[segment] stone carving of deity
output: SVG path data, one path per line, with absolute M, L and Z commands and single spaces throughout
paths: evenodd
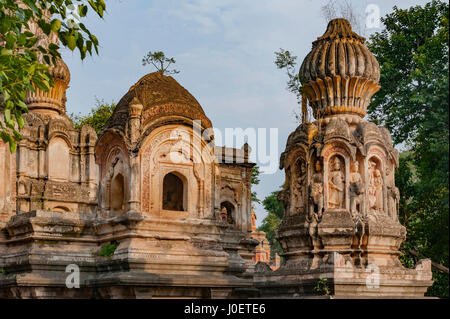
M 284 189 L 279 192 L 277 197 L 278 201 L 282 202 L 284 209 L 284 216 L 290 215 L 289 214 L 289 202 L 290 198 L 289 191 L 288 189 Z
M 400 194 L 399 189 L 395 186 L 389 187 L 388 185 L 388 193 L 390 200 L 390 212 L 391 218 L 396 219 L 398 216 L 399 206 Z
M 222 207 L 221 211 L 220 212 L 220 217 L 221 221 L 226 222 L 227 222 L 228 219 L 228 215 L 226 207 Z
M 329 197 L 328 204 L 330 208 L 343 208 L 344 199 L 345 177 L 341 169 L 341 163 L 338 157 L 335 157 L 332 163 L 331 171 L 329 174 L 328 182 L 329 188 Z
M 361 201 L 362 195 L 364 191 L 364 187 L 361 176 L 359 172 L 359 163 L 356 161 L 353 165 L 353 171 L 350 175 L 350 185 L 349 189 L 350 201 L 350 209 L 353 217 L 355 217 L 361 213 Z
M 296 172 L 295 176 L 297 176 L 294 182 L 293 188 L 294 206 L 295 211 L 301 210 L 304 209 L 305 205 L 304 200 L 304 195 L 305 191 L 304 191 L 306 176 L 306 172 L 305 165 L 304 161 L 300 160 L 299 163 L 298 167 L 298 171 Z
M 382 196 L 383 182 L 381 173 L 379 169 L 377 169 L 375 161 L 369 161 L 369 179 L 368 192 L 369 208 L 378 212 L 382 210 L 382 202 L 383 204 Z
M 108 169 L 103 180 L 101 182 L 101 189 L 103 189 L 102 200 L 101 198 L 102 205 L 105 209 L 109 209 L 110 197 L 111 181 L 114 174 L 114 163 L 112 163 L 112 164 Z
M 311 182 L 309 186 L 309 214 L 314 213 L 319 219 L 322 215 L 323 207 L 323 182 L 321 170 L 321 166 L 319 161 L 317 161 L 315 167 L 315 172 L 312 177 Z

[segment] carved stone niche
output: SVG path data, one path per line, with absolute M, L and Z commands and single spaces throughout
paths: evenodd
M 327 204 L 328 208 L 333 209 L 345 209 L 346 203 L 346 181 L 345 166 L 343 165 L 344 161 L 342 157 L 338 155 L 333 155 L 330 159 L 328 170 L 328 179 L 324 182 L 327 182 L 328 198 Z
M 307 211 L 308 204 L 307 206 L 308 199 L 307 195 L 308 175 L 307 173 L 308 167 L 306 152 L 303 146 L 296 145 L 296 147 L 291 149 L 288 153 L 283 153 L 280 160 L 280 166 L 285 168 L 285 182 L 283 186 L 283 190 L 279 192 L 278 199 L 283 203 L 284 209 L 284 220 L 289 217 L 299 214 L 305 216 Z
M 400 193 L 398 187 L 395 186 L 395 165 L 394 161 L 388 161 L 386 164 L 386 188 L 387 196 L 388 216 L 395 222 L 399 222 L 398 218 L 399 210 Z
M 61 135 L 57 135 L 50 140 L 49 145 L 47 149 L 47 158 L 48 178 L 51 180 L 60 181 L 64 181 L 68 182 L 70 178 L 71 159 L 70 152 L 70 143 L 67 138 L 66 138 Z
M 325 211 L 330 210 L 349 210 L 348 177 L 350 174 L 350 153 L 345 149 L 343 145 L 337 144 L 330 144 L 325 147 L 322 152 L 324 167 L 324 201 Z
M 322 219 L 317 228 L 317 232 L 323 245 L 323 251 L 325 254 L 329 251 L 336 251 L 345 255 L 350 255 L 352 243 L 355 230 L 355 225 L 350 210 L 349 186 L 350 166 L 351 158 L 350 153 L 342 144 L 334 143 L 326 146 L 322 152 L 324 164 L 324 201 L 325 211 Z
M 141 183 L 142 212 L 151 215 L 166 218 L 202 218 L 206 215 L 211 216 L 211 200 L 207 200 L 205 188 L 212 185 L 213 162 L 207 151 L 202 152 L 202 147 L 207 147 L 202 140 L 198 140 L 192 129 L 181 125 L 168 125 L 156 129 L 149 134 L 143 142 L 139 153 L 142 176 Z
M 307 165 L 305 159 L 300 156 L 296 161 L 289 166 L 290 170 L 291 179 L 290 192 L 290 208 L 289 215 L 302 214 L 306 213 L 306 206 L 307 198 L 306 194 L 307 184 Z
M 111 149 L 106 161 L 106 168 L 100 184 L 100 196 L 99 200 L 102 213 L 104 213 L 105 217 L 115 217 L 124 214 L 128 209 L 128 201 L 130 193 L 130 183 L 129 179 L 130 173 L 128 162 L 124 154 L 123 150 L 116 146 Z
M 284 188 L 279 194 L 279 200 L 283 201 L 285 212 L 281 224 L 277 231 L 277 239 L 283 248 L 286 264 L 284 268 L 292 267 L 296 269 L 308 269 L 312 261 L 313 239 L 311 233 L 315 233 L 317 223 L 310 227 L 311 221 L 317 221 L 314 218 L 308 219 L 308 214 L 314 214 L 309 212 L 311 189 L 311 179 L 315 172 L 307 172 L 314 168 L 315 160 L 308 154 L 306 146 L 297 144 L 281 157 L 281 166 L 285 168 L 286 178 Z M 321 189 L 324 186 L 320 177 L 318 185 Z
M 364 160 L 359 155 L 356 160 L 351 163 L 351 172 L 349 178 L 349 190 L 350 204 L 349 208 L 353 219 L 364 219 L 366 214 L 365 203 L 365 189 L 364 166 Z
M 227 223 L 229 226 L 234 227 L 236 226 L 236 206 L 229 201 L 224 201 L 220 203 L 221 209 L 221 220 Z
M 235 228 L 241 230 L 243 229 L 242 218 L 242 199 L 241 201 L 242 193 L 242 184 L 228 180 L 223 178 L 222 183 L 220 190 L 220 199 L 221 217 L 222 221 L 226 222 L 230 227 Z
M 367 181 L 366 189 L 367 199 L 366 197 L 367 205 L 367 212 L 370 217 L 375 217 L 387 215 L 387 211 L 385 203 L 386 193 L 384 185 L 385 185 L 384 166 L 384 158 L 380 155 L 376 153 L 370 153 L 367 159 L 366 167 Z

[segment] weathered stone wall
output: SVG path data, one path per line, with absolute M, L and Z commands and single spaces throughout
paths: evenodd
M 16 209 L 18 213 L 38 209 L 72 212 L 80 211 L 93 213 L 95 207 L 92 202 L 96 199 L 97 175 L 97 168 L 94 161 L 94 147 L 97 137 L 95 131 L 86 125 L 79 131 L 75 130 L 72 124 L 66 115 L 47 116 L 33 112 L 25 115 L 26 124 L 22 132 L 23 138 L 19 143 L 16 153 L 17 157 L 16 171 L 17 181 L 17 198 Z

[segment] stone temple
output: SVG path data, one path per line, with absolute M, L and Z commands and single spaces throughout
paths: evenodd
M 267 242 L 255 228 L 251 204 L 251 170 L 254 164 L 249 161 L 250 147 L 246 144 L 240 149 L 215 146 L 211 122 L 196 99 L 172 77 L 153 72 L 139 79 L 120 100 L 113 114 L 99 136 L 89 125 L 77 130 L 65 112 L 65 93 L 70 81 L 69 69 L 62 60 L 49 69 L 56 85 L 48 92 L 29 92 L 26 99 L 30 112 L 24 116 L 26 122 L 17 151 L 11 155 L 5 143 L 0 145 L 0 298 L 181 298 L 307 297 L 316 294 L 314 287 L 325 278 L 334 297 L 422 297 L 431 283 L 431 265 L 429 260 L 421 260 L 414 269 L 404 269 L 399 260 L 399 246 L 405 240 L 406 230 L 398 221 L 399 194 L 394 182 L 395 169 L 398 165 L 398 152 L 393 148 L 389 131 L 363 119 L 371 97 L 379 88 L 379 66 L 375 58 L 364 45 L 364 39 L 352 31 L 349 23 L 343 19 L 331 20 L 324 35 L 315 41 L 300 70 L 305 110 L 308 103 L 313 111 L 314 121 L 304 121 L 289 137 L 280 159 L 280 168 L 285 170 L 286 182 L 279 198 L 284 203 L 285 213 L 276 237 L 284 251 L 280 268 L 256 261 L 267 259 Z M 80 271 L 80 287 L 67 285 L 67 277 L 76 268 Z M 103 253 L 110 247 L 116 247 L 110 255 Z

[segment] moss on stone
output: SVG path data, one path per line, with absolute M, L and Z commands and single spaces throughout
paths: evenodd
M 115 251 L 118 246 L 118 243 L 116 242 L 112 242 L 109 244 L 107 244 L 103 246 L 98 254 L 98 256 L 101 256 L 111 258 L 114 254 Z

